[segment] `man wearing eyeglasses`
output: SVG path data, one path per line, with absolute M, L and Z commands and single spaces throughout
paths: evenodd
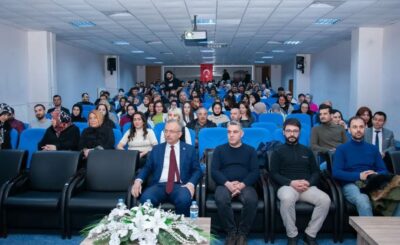
M 167 121 L 164 130 L 164 134 L 166 142 L 158 145 L 154 146 L 147 159 L 145 165 L 138 174 L 131 191 L 132 195 L 136 198 L 140 196 L 140 202 L 143 203 L 149 199 L 156 208 L 160 204 L 168 201 L 175 205 L 175 213 L 189 216 L 189 209 L 195 191 L 195 187 L 202 176 L 202 172 L 200 166 L 194 147 L 180 140 L 182 133 L 182 127 L 178 121 L 172 119 Z M 149 175 L 153 175 L 149 185 L 142 194 L 142 183 L 146 180 Z
M 301 201 L 309 203 L 315 206 L 313 212 L 311 219 L 305 231 L 304 242 L 310 245 L 317 244 L 316 237 L 329 211 L 331 201 L 328 195 L 316 187 L 319 180 L 319 170 L 316 164 L 314 156 L 310 149 L 298 143 L 301 126 L 300 122 L 296 119 L 292 118 L 286 120 L 283 126 L 283 131 L 286 141 L 284 145 L 280 146 L 273 152 L 271 157 L 270 174 L 271 178 L 279 187 L 277 195 L 280 201 L 280 212 L 286 231 L 288 239 L 288 244 L 293 245 L 297 244 L 298 236 L 298 230 L 296 226 L 296 220 L 295 205 L 297 201 Z

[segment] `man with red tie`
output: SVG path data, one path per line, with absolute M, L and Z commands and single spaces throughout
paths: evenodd
M 166 142 L 155 146 L 152 150 L 148 157 L 145 165 L 140 171 L 133 185 L 131 192 L 135 198 L 141 195 L 140 202 L 143 203 L 150 198 L 153 205 L 157 206 L 161 203 L 168 201 L 175 205 L 175 212 L 189 217 L 189 210 L 193 196 L 195 192 L 195 187 L 202 176 L 202 172 L 200 166 L 194 147 L 179 140 L 182 134 L 182 127 L 177 120 L 168 120 L 164 129 L 165 138 Z M 152 173 L 152 178 L 148 187 L 142 192 L 142 182 Z

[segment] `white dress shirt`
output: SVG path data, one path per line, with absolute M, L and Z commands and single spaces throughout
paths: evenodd
M 376 133 L 377 135 L 376 131 L 379 131 L 378 137 L 379 139 L 379 152 L 382 152 L 382 146 L 383 134 L 382 129 L 376 130 L 378 129 L 372 128 L 373 132 L 372 137 L 372 144 L 375 145 L 376 145 L 375 141 L 376 137 Z
M 168 178 L 169 167 L 170 161 L 170 157 L 171 145 L 168 143 L 166 143 L 166 146 L 164 158 L 163 167 L 160 179 L 159 181 L 160 183 L 167 182 Z M 174 148 L 178 171 L 180 171 L 180 142 L 178 139 L 178 141 L 175 145 L 174 143 Z M 174 179 L 175 177 L 175 182 L 181 181 L 179 180 L 177 180 L 175 174 Z

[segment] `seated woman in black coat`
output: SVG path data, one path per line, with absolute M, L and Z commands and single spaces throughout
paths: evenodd
M 88 119 L 89 117 L 89 127 L 83 130 L 80 140 L 79 145 L 79 149 L 83 151 L 84 157 L 87 158 L 90 150 L 97 149 L 114 149 L 114 134 L 112 128 L 103 124 L 104 120 L 104 116 L 99 110 L 94 110 L 89 113 Z
M 46 131 L 42 139 L 38 144 L 38 150 L 52 151 L 59 150 L 70 150 L 77 151 L 80 137 L 80 133 L 79 128 L 71 123 L 71 117 L 68 113 L 58 110 L 52 111 L 52 120 L 51 118 L 52 125 Z
M 87 119 L 83 117 L 82 116 L 82 105 L 78 104 L 74 104 L 72 108 L 71 121 L 74 122 L 87 122 Z

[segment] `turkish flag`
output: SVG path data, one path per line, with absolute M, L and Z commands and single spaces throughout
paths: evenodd
M 204 83 L 211 81 L 213 78 L 213 64 L 201 64 L 200 67 L 200 81 L 202 81 Z

